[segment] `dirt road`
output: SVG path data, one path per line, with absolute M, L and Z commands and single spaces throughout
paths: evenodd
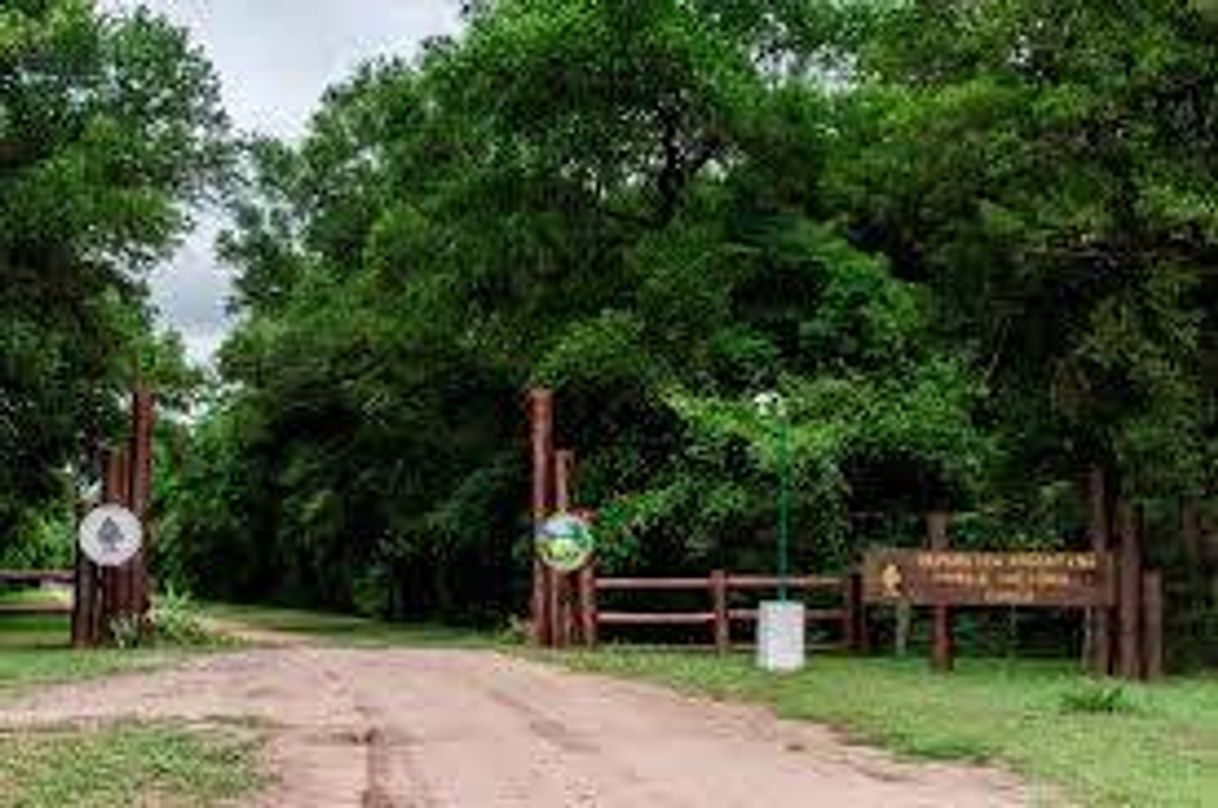
M 252 717 L 269 729 L 266 765 L 277 781 L 255 804 L 271 806 L 415 806 L 571 808 L 575 806 L 667 807 L 880 806 L 884 808 L 1023 805 L 1027 796 L 1011 778 L 977 768 L 899 764 L 874 751 L 847 746 L 821 728 L 775 720 L 763 710 L 687 699 L 655 687 L 567 673 L 495 653 L 442 650 L 357 650 L 287 647 L 209 656 L 177 669 L 51 689 L 0 710 L 0 726 L 103 720 L 121 716 L 186 719 L 205 723 Z

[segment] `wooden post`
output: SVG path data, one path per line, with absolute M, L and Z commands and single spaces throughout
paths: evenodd
M 155 401 L 152 392 L 147 387 L 140 387 L 132 397 L 132 425 L 130 481 L 129 499 L 132 511 L 139 517 L 143 526 L 144 542 L 140 553 L 130 562 L 128 572 L 130 593 L 128 606 L 130 613 L 142 616 L 146 615 L 151 605 L 147 566 L 152 537 L 150 514 L 152 499 L 153 443 L 155 420 Z
M 1148 680 L 1157 680 L 1163 676 L 1164 664 L 1163 625 L 1163 579 L 1160 571 L 1146 571 L 1143 575 L 1142 587 L 1143 601 L 1143 677 Z
M 115 618 L 128 616 L 133 612 L 132 603 L 133 587 L 130 565 L 105 570 L 111 591 L 107 592 L 103 628 L 103 632 L 108 632 L 111 623 Z M 129 509 L 133 507 L 131 497 L 133 470 L 133 459 L 129 447 L 123 447 L 116 452 L 115 484 L 117 488 L 116 502 Z
M 575 454 L 573 450 L 564 449 L 554 451 L 554 501 L 555 509 L 560 512 L 568 512 L 571 508 L 572 498 L 572 480 L 575 463 Z
M 853 594 L 853 576 L 848 572 L 842 577 L 843 629 L 843 647 L 849 651 L 855 651 L 857 640 L 855 605 Z
M 716 651 L 724 654 L 730 650 L 730 618 L 728 608 L 727 574 L 722 570 L 715 570 L 710 574 L 709 582 L 714 618 L 714 639 Z
M 904 658 L 908 652 L 908 643 L 911 630 L 912 616 L 912 603 L 907 599 L 902 599 L 896 604 L 895 610 L 894 652 L 897 658 Z
M 864 578 L 861 569 L 855 569 L 851 576 L 854 581 L 854 593 L 856 600 L 857 630 L 857 652 L 861 654 L 870 654 L 871 646 L 867 606 L 864 594 Z
M 73 611 L 71 621 L 71 640 L 74 648 L 84 648 L 94 644 L 89 629 L 95 594 L 96 579 L 95 570 L 81 551 L 77 549 L 75 562 Z
M 82 614 L 82 631 L 85 646 L 91 647 L 99 645 L 105 640 L 103 628 L 107 607 L 106 603 L 108 583 L 106 570 L 95 564 L 81 553 L 82 562 L 87 569 L 83 579 L 86 586 L 85 608 Z M 114 450 L 108 448 L 100 453 L 100 473 L 102 485 L 101 502 L 105 504 L 117 502 L 120 495 L 121 481 L 118 476 L 120 472 Z
M 597 597 L 595 561 L 591 562 L 578 573 L 580 602 L 581 638 L 586 647 L 593 648 L 598 645 L 598 630 Z
M 151 486 L 152 451 L 154 420 L 154 401 L 152 393 L 146 388 L 141 387 L 133 394 L 132 401 L 131 469 L 129 499 L 132 510 L 140 515 L 145 514 L 150 506 L 152 493 Z
M 543 571 L 545 579 L 545 594 L 546 646 L 553 647 L 562 647 L 562 640 L 560 628 L 560 577 L 551 569 L 547 567 Z
M 530 416 L 533 478 L 532 491 L 532 509 L 535 533 L 549 514 L 551 506 L 553 461 L 553 395 L 549 390 L 537 389 L 530 393 Z M 534 554 L 531 606 L 531 639 L 535 644 L 548 645 L 552 642 L 552 624 L 550 575 L 546 567 Z
M 1101 676 L 1110 675 L 1113 671 L 1113 617 L 1111 608 L 1103 607 L 1089 609 L 1086 614 L 1085 649 L 1087 665 L 1094 674 Z M 1092 550 L 1098 554 L 1107 553 L 1111 548 L 1106 486 L 1103 470 L 1097 466 L 1090 470 L 1087 482 L 1089 509 L 1089 534 Z
M 97 596 L 97 570 L 80 548 L 74 536 L 73 543 L 75 556 L 73 609 L 71 621 L 71 636 L 73 648 L 86 648 L 97 642 L 91 631 Z M 83 503 L 78 503 L 76 509 L 76 518 L 75 522 L 78 526 L 85 516 Z
M 843 641 L 847 650 L 854 653 L 864 652 L 866 643 L 865 610 L 863 595 L 862 574 L 856 570 L 848 570 L 842 579 L 844 612 L 843 627 Z
M 1141 596 L 1142 574 L 1141 551 L 1134 507 L 1123 499 L 1117 504 L 1115 522 L 1120 554 L 1119 573 L 1119 603 L 1118 610 L 1120 646 L 1119 651 L 1119 674 L 1127 679 L 1139 679 L 1142 674 L 1141 622 L 1142 612 Z
M 119 614 L 123 595 L 123 580 L 118 570 L 104 569 L 85 559 L 84 563 L 90 570 L 82 576 L 82 582 L 90 588 L 84 599 L 85 609 L 81 615 L 80 629 L 85 645 L 97 645 L 107 640 L 110 621 Z M 103 459 L 102 488 L 102 503 L 126 505 L 129 491 L 128 463 L 125 450 L 106 450 Z
M 132 567 L 130 563 L 113 570 L 117 592 L 110 617 L 126 617 L 135 613 L 134 598 L 134 580 Z M 121 473 L 124 486 L 122 500 L 122 504 L 130 510 L 134 509 L 132 494 L 135 465 L 130 445 L 121 451 Z
M 933 633 L 932 664 L 937 671 L 950 671 L 954 665 L 953 640 L 951 632 L 951 617 L 949 608 L 945 605 L 935 605 L 933 609 L 934 626 Z M 941 551 L 948 549 L 948 528 L 949 516 L 946 512 L 936 511 L 927 515 L 928 538 L 932 550 Z
M 552 571 L 553 633 L 553 646 L 561 648 L 568 647 L 571 643 L 575 620 L 574 610 L 572 606 L 573 586 L 573 576 Z M 554 452 L 554 507 L 559 512 L 568 512 L 571 507 L 571 478 L 575 459 L 574 452 L 569 450 L 559 450 Z
M 102 499 L 103 503 L 110 504 L 127 505 L 128 480 L 127 476 L 126 453 L 124 449 L 111 449 L 106 452 L 105 460 Z

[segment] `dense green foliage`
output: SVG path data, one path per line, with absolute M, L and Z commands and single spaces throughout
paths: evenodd
M 120 393 L 138 373 L 144 380 L 184 381 L 180 346 L 173 337 L 154 337 L 142 284 L 145 271 L 169 249 L 187 224 L 184 205 L 201 197 L 225 166 L 224 121 L 211 68 L 189 45 L 185 33 L 143 12 L 121 17 L 103 14 L 88 0 L 7 0 L 0 8 L 0 560 L 46 564 L 45 552 L 12 546 L 18 536 L 37 543 L 45 525 L 73 506 L 64 472 L 73 464 L 84 467 L 97 444 L 115 430 Z M 66 536 L 60 536 L 59 557 L 70 551 Z
M 824 570 L 842 566 L 871 538 L 916 540 L 918 513 L 934 505 L 977 514 L 956 524 L 956 542 L 993 545 L 1079 542 L 1084 522 L 1077 482 L 1092 465 L 1104 469 L 1113 490 L 1146 506 L 1153 559 L 1192 573 L 1190 610 L 1213 609 L 1203 581 L 1218 559 L 1204 502 L 1215 488 L 1215 390 L 1218 125 L 1218 21 L 1183 0 L 989 0 L 955 5 L 919 0 L 486 0 L 470 3 L 461 36 L 433 41 L 417 62 L 377 61 L 328 92 L 301 142 L 250 141 L 221 254 L 237 271 L 237 330 L 222 352 L 219 384 L 188 433 L 164 430 L 158 450 L 160 576 L 211 596 L 286 600 L 390 614 L 496 615 L 520 604 L 529 564 L 524 393 L 541 384 L 558 393 L 560 443 L 578 452 L 578 501 L 597 510 L 604 566 L 638 571 L 770 566 L 779 432 L 752 404 L 762 390 L 785 394 L 794 464 L 797 564 Z M 153 337 L 141 281 L 185 226 L 184 210 L 226 175 L 225 125 L 212 72 L 181 32 L 144 13 L 110 17 L 85 0 L 17 0 L 0 14 L 0 561 L 51 564 L 70 498 L 65 481 L 116 428 L 117 394 L 136 375 L 187 384 L 175 343 Z
M 419 63 L 377 62 L 329 93 L 300 145 L 260 141 L 249 148 L 249 181 L 221 250 L 239 270 L 240 329 L 223 351 L 225 390 L 198 428 L 167 500 L 176 574 L 215 595 L 293 599 L 395 613 L 497 609 L 520 600 L 528 533 L 524 393 L 533 384 L 558 391 L 560 441 L 579 453 L 578 500 L 598 510 L 604 564 L 616 569 L 757 568 L 770 563 L 776 446 L 774 425 L 754 412 L 753 395 L 774 388 L 787 396 L 795 464 L 799 563 L 826 569 L 847 562 L 861 540 L 851 511 L 918 512 L 934 504 L 984 513 L 961 528 L 960 541 L 1046 542 L 1076 539 L 1083 523 L 1074 483 L 1094 464 L 1126 495 L 1159 506 L 1206 494 L 1212 485 L 1215 256 L 1216 31 L 1185 3 L 1163 0 L 1108 4 L 1030 0 L 880 3 L 501 0 L 473 4 L 461 38 L 434 42 Z M 1155 534 L 1165 559 L 1179 547 L 1174 528 Z

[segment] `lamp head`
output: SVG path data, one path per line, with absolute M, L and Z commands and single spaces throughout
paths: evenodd
M 754 404 L 758 412 L 761 416 L 766 418 L 775 417 L 781 418 L 786 416 L 786 404 L 782 395 L 775 391 L 768 391 L 759 394 L 753 398 Z

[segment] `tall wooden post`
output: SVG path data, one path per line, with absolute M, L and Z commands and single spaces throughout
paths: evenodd
M 724 570 L 713 570 L 710 576 L 709 583 L 714 619 L 714 641 L 717 652 L 726 654 L 730 649 L 730 617 L 728 607 L 727 577 Z
M 945 605 L 937 605 L 932 608 L 934 621 L 933 634 L 932 663 L 934 668 L 939 671 L 950 671 L 954 665 L 954 655 L 950 609 Z M 948 529 L 949 515 L 942 511 L 935 511 L 927 515 L 927 524 L 929 543 L 932 550 L 943 551 L 948 549 Z
M 100 644 L 107 639 L 110 625 L 116 617 L 145 616 L 151 604 L 145 557 L 150 535 L 147 524 L 152 495 L 152 453 L 155 402 L 151 391 L 141 387 L 131 398 L 131 440 L 125 448 L 106 450 L 101 461 L 102 503 L 126 506 L 144 523 L 144 548 L 137 557 L 120 568 L 104 569 L 92 563 L 78 549 L 75 578 L 75 602 L 72 619 L 72 641 L 76 647 L 85 647 Z
M 552 576 L 552 589 L 554 624 L 553 644 L 557 647 L 568 647 L 571 643 L 574 625 L 574 611 L 572 607 L 573 585 L 573 576 L 553 571 Z M 554 507 L 559 512 L 568 512 L 571 507 L 571 477 L 573 472 L 575 457 L 574 452 L 569 450 L 557 450 L 554 454 Z
M 1141 619 L 1142 615 L 1141 588 L 1142 584 L 1142 562 L 1136 513 L 1134 508 L 1129 502 L 1122 500 L 1116 505 L 1115 526 L 1119 547 L 1119 604 L 1118 609 L 1119 631 L 1119 672 L 1122 677 L 1128 679 L 1139 679 L 1142 675 Z
M 1113 627 L 1112 610 L 1106 607 L 1088 609 L 1087 615 L 1085 648 L 1088 668 L 1097 675 L 1106 676 L 1113 672 Z M 1103 470 L 1097 466 L 1090 470 L 1087 481 L 1087 493 L 1089 505 L 1089 524 L 1088 531 L 1092 549 L 1099 556 L 1110 551 L 1110 536 L 1106 486 Z
M 111 624 L 116 618 L 130 614 L 130 599 L 131 583 L 129 569 L 125 566 L 121 568 L 109 568 L 100 570 L 101 586 L 101 602 L 98 618 L 97 641 L 107 640 Z M 131 477 L 132 463 L 129 449 L 125 447 L 109 452 L 103 496 L 104 502 L 131 508 Z
M 129 600 L 126 605 L 132 614 L 146 615 L 151 604 L 147 562 L 151 545 L 150 513 L 152 501 L 153 445 L 155 421 L 155 401 L 152 392 L 147 387 L 140 387 L 132 397 L 132 428 L 129 502 L 132 510 L 140 519 L 144 529 L 144 538 L 142 550 L 129 564 L 127 571 L 129 579 Z
M 96 643 L 97 638 L 93 630 L 98 609 L 99 587 L 100 583 L 98 569 L 81 550 L 74 536 L 75 557 L 76 561 L 75 568 L 74 593 L 71 629 L 72 643 L 74 648 L 86 648 Z M 78 506 L 76 524 L 79 524 L 85 515 L 82 509 Z
M 844 605 L 843 634 L 844 646 L 852 653 L 864 653 L 866 649 L 866 608 L 864 603 L 862 574 L 857 570 L 851 569 L 843 577 L 843 601 Z
M 78 559 L 72 631 L 74 646 L 89 647 L 100 644 L 105 638 L 109 621 L 115 616 L 121 583 L 115 570 L 107 570 L 96 565 L 78 551 Z M 126 460 L 122 451 L 106 450 L 101 458 L 102 503 L 127 505 L 128 484 Z
M 912 624 L 913 607 L 909 599 L 903 598 L 895 604 L 894 654 L 898 658 L 906 658 L 908 651 L 908 647 Z
M 554 451 L 554 488 L 555 492 L 554 501 L 555 509 L 560 512 L 568 512 L 572 506 L 572 480 L 575 463 L 575 453 L 571 450 L 564 449 Z
M 532 491 L 532 507 L 535 535 L 550 512 L 553 492 L 553 396 L 551 390 L 535 389 L 529 395 L 533 478 Z M 533 582 L 531 600 L 531 638 L 534 643 L 547 646 L 552 642 L 551 577 L 545 565 L 535 555 L 533 565 Z
M 591 562 L 578 573 L 581 629 L 581 640 L 586 647 L 593 648 L 598 645 L 598 629 L 596 573 L 595 561 Z

